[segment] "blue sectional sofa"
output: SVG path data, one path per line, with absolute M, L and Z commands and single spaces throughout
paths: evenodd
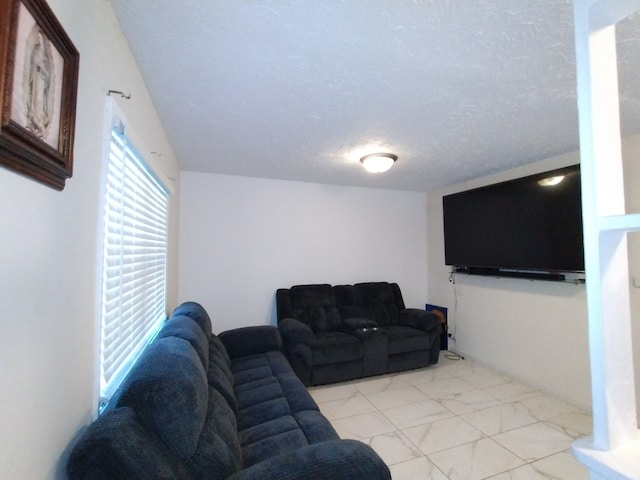
M 369 446 L 353 440 L 341 440 L 295 374 L 281 352 L 281 342 L 277 329 L 269 326 L 241 328 L 214 335 L 207 312 L 198 304 L 190 302 L 178 307 L 127 377 L 106 412 L 87 428 L 73 449 L 67 463 L 67 472 L 70 479 L 181 479 L 260 479 L 345 479 L 390 479 L 389 469 Z

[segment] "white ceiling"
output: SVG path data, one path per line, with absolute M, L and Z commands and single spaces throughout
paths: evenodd
M 564 0 L 111 0 L 183 170 L 417 191 L 427 191 L 578 149 L 578 141 L 572 1 Z M 637 80 L 640 45 L 640 23 L 631 18 L 618 28 L 622 122 L 624 134 L 640 133 L 640 84 Z M 359 156 L 376 151 L 391 151 L 399 156 L 395 166 L 386 174 L 370 175 L 359 165 Z

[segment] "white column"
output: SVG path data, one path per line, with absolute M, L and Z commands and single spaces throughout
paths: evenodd
M 574 443 L 574 453 L 590 470 L 591 479 L 618 478 L 640 478 L 640 463 L 636 459 L 639 440 L 636 411 L 629 295 L 629 278 L 626 233 L 640 229 L 637 215 L 625 216 L 623 170 L 620 136 L 615 24 L 640 7 L 639 0 L 575 0 L 576 57 L 577 65 L 582 187 L 590 354 L 594 430 L 591 438 Z

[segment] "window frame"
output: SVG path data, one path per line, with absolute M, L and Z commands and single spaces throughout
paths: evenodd
M 156 173 L 156 168 L 140 152 L 137 147 L 138 139 L 118 105 L 113 98 L 108 96 L 106 101 L 104 129 L 103 134 L 102 167 L 98 223 L 98 238 L 96 304 L 96 329 L 95 396 L 98 407 L 96 416 L 100 414 L 107 406 L 110 399 L 147 346 L 151 343 L 166 320 L 167 316 L 167 288 L 168 280 L 169 246 L 170 198 L 171 192 Z M 164 236 L 164 252 L 163 297 L 162 314 L 152 320 L 152 325 L 133 349 L 124 359 L 111 377 L 109 382 L 105 384 L 102 370 L 103 358 L 103 322 L 104 256 L 106 224 L 105 220 L 107 201 L 110 158 L 112 146 L 112 136 L 114 130 L 121 132 L 126 144 L 125 149 L 132 154 L 138 167 L 155 185 L 165 197 L 164 213 L 166 222 Z

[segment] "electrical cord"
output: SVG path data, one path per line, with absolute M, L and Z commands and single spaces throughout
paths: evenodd
M 458 297 L 457 293 L 456 280 L 455 276 L 456 272 L 455 268 L 452 268 L 449 275 L 449 283 L 451 283 L 453 287 L 454 300 L 454 304 L 452 314 L 448 322 L 449 331 L 448 334 L 449 338 L 452 338 L 454 342 L 456 339 L 456 323 L 458 303 Z
M 458 303 L 458 299 L 455 276 L 456 270 L 455 268 L 452 268 L 449 275 L 449 283 L 451 283 L 453 287 L 454 299 L 454 306 L 453 311 L 450 319 L 449 326 L 450 328 L 448 334 L 449 338 L 452 338 L 455 342 L 456 338 L 456 322 Z M 461 355 L 452 351 L 448 351 L 444 356 L 450 360 L 460 360 L 465 358 Z
M 443 356 L 446 356 L 444 357 L 450 360 L 464 360 L 464 357 L 455 352 L 451 351 L 447 351 L 449 352 Z

